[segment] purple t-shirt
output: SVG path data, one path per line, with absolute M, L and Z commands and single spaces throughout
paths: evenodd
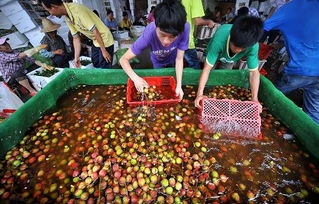
M 156 26 L 154 22 L 147 25 L 143 33 L 131 47 L 132 52 L 136 55 L 140 54 L 144 48 L 151 47 L 151 59 L 153 63 L 154 68 L 158 68 L 175 63 L 176 58 L 177 54 L 177 49 L 182 50 L 187 50 L 188 48 L 189 37 L 190 25 L 189 23 L 185 23 L 184 31 L 180 34 L 178 36 L 173 43 L 172 43 L 167 47 L 162 46 L 162 45 L 156 34 Z

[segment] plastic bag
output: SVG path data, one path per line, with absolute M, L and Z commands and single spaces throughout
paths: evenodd
M 19 97 L 3 82 L 1 82 L 0 85 L 0 112 L 4 111 L 2 110 L 5 109 L 18 109 L 23 103 Z

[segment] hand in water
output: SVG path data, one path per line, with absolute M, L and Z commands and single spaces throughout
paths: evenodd
M 181 86 L 177 86 L 175 92 L 178 97 L 179 95 L 180 101 L 184 98 L 183 97 L 184 93 Z
M 200 108 L 201 108 L 200 103 L 201 100 L 207 97 L 203 95 L 199 95 L 201 96 L 197 96 L 195 100 L 195 107 Z
M 144 88 L 148 88 L 149 86 L 148 84 L 143 78 L 139 77 L 137 79 L 133 80 L 135 86 L 137 90 L 137 91 L 142 92 L 144 91 Z

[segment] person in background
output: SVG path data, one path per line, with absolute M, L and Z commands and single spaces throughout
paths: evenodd
M 93 13 L 90 9 L 82 5 L 75 3 L 65 3 L 61 0 L 40 0 L 44 9 L 48 11 L 52 15 L 54 15 L 58 17 L 65 16 L 65 20 L 70 30 L 73 37 L 73 42 L 75 51 L 74 54 L 74 63 L 77 68 L 79 68 L 81 64 L 80 63 L 81 41 L 79 37 L 78 32 L 83 34 L 90 39 L 93 40 L 92 55 L 91 57 L 94 67 L 99 68 L 111 68 L 114 49 L 114 42 L 113 37 L 110 31 L 101 20 L 98 16 Z
M 202 4 L 202 1 L 192 0 L 182 0 L 181 2 L 185 8 L 187 15 L 187 21 L 190 25 L 189 42 L 188 48 L 185 52 L 185 56 L 184 54 L 185 59 L 188 64 L 188 66 L 193 68 L 198 69 L 200 68 L 200 64 L 195 47 L 195 38 L 194 40 L 195 25 L 199 26 L 202 25 L 206 25 L 211 28 L 215 27 L 215 23 L 211 20 L 201 18 L 205 15 Z
M 221 9 L 218 5 L 217 7 L 216 5 L 213 17 L 213 21 L 217 23 L 221 23 L 222 19 Z
M 149 46 L 151 50 L 151 60 L 153 63 L 154 68 L 172 67 L 176 67 L 176 74 L 177 84 L 175 92 L 177 96 L 183 97 L 182 82 L 183 63 L 184 51 L 188 48 L 188 44 L 190 25 L 186 21 L 186 13 L 184 8 L 179 1 L 174 1 L 164 1 L 156 6 L 154 13 L 155 21 L 147 25 L 142 35 L 137 40 L 121 58 L 120 61 L 121 66 L 134 83 L 137 90 L 141 92 L 148 86 L 147 82 L 142 78 L 137 75 L 131 67 L 129 61 Z
M 133 24 L 135 20 L 131 13 L 132 12 L 128 9 L 127 8 L 125 5 L 123 8 L 123 12 L 126 12 L 128 14 L 128 18 L 130 19 Z
M 45 32 L 45 35 L 41 41 L 40 43 L 48 46 L 47 47 L 47 48 L 40 51 L 40 54 L 43 56 L 48 57 L 52 59 L 56 67 L 68 67 L 68 55 L 65 42 L 64 41 L 61 36 L 57 35 L 57 31 L 60 26 L 59 24 L 56 24 L 46 18 L 42 18 L 42 27 L 41 32 Z
M 237 10 L 237 15 L 231 20 L 230 24 L 232 24 L 239 18 L 243 16 L 248 16 L 249 12 L 249 8 L 247 7 L 241 7 L 241 8 Z
M 241 8 L 237 10 L 237 16 L 244 16 L 249 14 L 249 8 L 247 7 L 241 7 Z
M 229 7 L 226 12 L 227 13 L 223 16 L 223 20 L 225 23 L 229 23 L 234 17 L 234 15 L 232 11 L 232 7 Z
M 241 8 L 237 10 L 237 14 L 230 23 L 231 24 L 233 24 L 236 20 L 238 18 L 244 16 L 253 16 L 259 18 L 259 14 L 258 12 L 255 8 L 241 7 Z
M 148 24 L 152 22 L 154 22 L 155 18 L 154 20 L 154 14 L 155 6 L 152 6 L 149 14 L 147 20 L 147 24 Z
M 25 60 L 30 60 L 28 61 L 34 62 L 33 60 L 27 57 L 27 55 L 23 52 L 19 52 L 12 50 L 11 45 L 7 42 L 7 38 L 0 38 L 0 71 L 5 82 L 9 84 L 13 84 L 17 82 L 24 87 L 30 92 L 30 96 L 34 96 L 37 92 L 30 84 L 28 80 L 26 75 L 26 71 L 23 65 L 24 65 Z
M 118 24 L 115 18 L 114 19 L 114 14 L 112 10 L 108 9 L 107 11 L 107 15 L 105 19 L 104 20 L 104 24 L 112 31 L 116 31 L 118 28 Z
M 319 69 L 318 65 L 319 59 L 319 14 L 318 10 L 319 6 L 319 1 L 310 1 L 294 0 L 284 5 L 273 14 L 272 17 L 265 21 L 264 28 L 266 31 L 275 30 L 280 30 L 285 40 L 285 46 L 289 56 L 289 60 L 278 80 L 274 83 L 276 87 L 285 94 L 287 94 L 297 89 L 303 89 L 303 110 L 319 125 Z
M 215 64 L 218 59 L 223 63 L 230 63 L 235 62 L 246 56 L 247 58 L 247 63 L 249 71 L 249 76 L 250 86 L 252 94 L 252 101 L 258 102 L 259 77 L 258 64 L 258 51 L 259 47 L 258 40 L 262 37 L 263 31 L 263 22 L 258 18 L 250 16 L 242 16 L 235 21 L 233 25 L 231 24 L 225 24 L 219 27 L 215 34 L 208 44 L 207 52 L 207 56 L 205 65 L 200 77 L 196 100 L 195 101 L 195 106 L 200 108 L 200 101 L 204 98 L 203 94 L 205 86 L 209 76 L 211 70 Z M 260 112 L 262 110 L 261 105 L 259 107 Z
M 130 29 L 132 25 L 132 24 L 129 18 L 127 13 L 125 12 L 123 12 L 123 18 L 119 25 L 120 28 L 123 29 L 130 30 Z

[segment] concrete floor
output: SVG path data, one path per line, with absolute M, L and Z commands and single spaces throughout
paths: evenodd
M 149 69 L 153 68 L 152 61 L 151 63 L 150 56 L 150 48 L 146 48 L 148 49 L 143 50 L 141 54 L 137 55 L 137 59 L 141 62 L 139 63 L 135 63 L 131 64 L 132 68 L 135 69 Z M 119 69 L 121 68 L 119 64 L 118 63 L 112 67 L 116 69 L 118 68 Z

